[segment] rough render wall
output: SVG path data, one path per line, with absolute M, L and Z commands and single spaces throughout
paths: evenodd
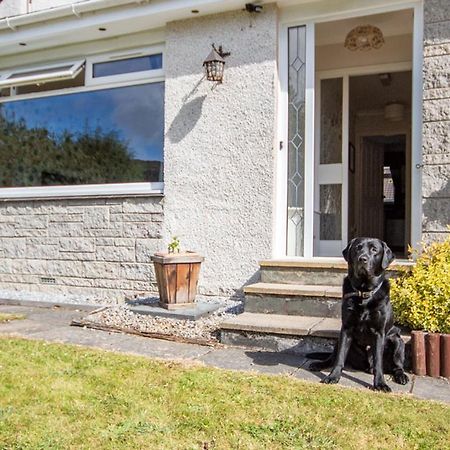
M 120 199 L 86 199 L 42 200 L 0 203 L 0 289 L 4 296 L 6 291 L 24 291 L 66 294 L 94 300 L 123 301 L 125 296 L 143 293 L 157 292 L 153 268 L 150 257 L 153 252 L 162 249 L 161 233 L 163 214 L 161 196 Z M 46 284 L 41 278 L 54 278 L 54 284 Z
M 5 17 L 9 17 L 22 14 L 26 14 L 28 12 L 32 12 L 66 5 L 83 1 L 86 0 L 3 0 L 0 4 L 0 18 Z
M 271 257 L 273 220 L 274 167 L 274 137 L 276 109 L 276 95 L 277 9 L 266 4 L 262 13 L 250 15 L 241 11 L 170 23 L 167 28 L 165 69 L 166 67 L 165 102 L 166 106 L 164 239 L 174 235 L 180 236 L 182 247 L 200 252 L 206 256 L 201 272 L 200 292 L 207 294 L 231 293 L 256 277 L 259 259 Z M 216 85 L 204 79 L 202 65 L 211 48 L 211 43 L 220 44 L 232 55 L 227 58 L 223 84 Z
M 21 14 L 25 14 L 27 11 L 27 0 L 3 0 L 0 4 L 0 18 L 15 16 Z
M 425 15 L 424 38 L 424 76 L 423 147 L 423 183 L 422 187 L 423 203 L 423 236 L 425 241 L 440 240 L 449 235 L 450 213 L 450 2 L 446 0 L 425 0 L 424 7 Z

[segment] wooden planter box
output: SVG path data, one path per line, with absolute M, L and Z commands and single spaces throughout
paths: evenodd
M 438 377 L 440 376 L 450 378 L 450 334 L 429 333 L 421 331 L 412 331 L 411 336 L 411 352 L 413 372 L 418 375 L 427 375 L 433 377 Z
M 182 253 L 156 253 L 150 258 L 154 263 L 160 299 L 160 306 L 169 309 L 173 309 L 191 306 L 195 299 L 199 276 L 201 263 L 204 259 L 204 257 L 194 252 L 184 252 Z

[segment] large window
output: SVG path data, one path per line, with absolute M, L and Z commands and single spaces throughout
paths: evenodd
M 82 71 L 68 70 L 67 65 L 61 64 L 61 71 L 57 67 L 28 69 L 7 74 L 1 78 L 5 80 L 0 101 L 0 187 L 21 187 L 153 182 L 162 181 L 164 117 L 164 84 L 162 76 L 162 53 L 138 56 L 134 52 L 132 57 L 123 56 L 115 61 L 113 56 L 102 59 L 97 57 L 83 65 Z M 43 84 L 37 81 L 53 73 L 57 74 L 59 78 L 49 79 Z M 107 83 L 90 83 L 94 78 L 105 79 Z M 14 80 L 20 80 L 20 85 L 14 85 Z

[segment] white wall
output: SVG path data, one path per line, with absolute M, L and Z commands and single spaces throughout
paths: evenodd
M 9 17 L 45 9 L 53 8 L 68 4 L 80 2 L 86 0 L 4 0 L 0 4 L 0 18 Z
M 239 288 L 251 279 L 259 268 L 258 261 L 271 256 L 274 183 L 274 139 L 276 104 L 277 10 L 272 6 L 266 5 L 262 13 L 251 15 L 242 11 L 171 23 L 167 26 L 166 55 L 166 107 L 164 236 L 167 241 L 171 235 L 178 235 L 185 248 L 198 251 L 207 257 L 202 270 L 201 292 L 214 294 Z M 226 60 L 224 83 L 218 86 L 204 79 L 202 63 L 210 51 L 212 42 L 232 53 Z
M 45 9 L 57 7 L 68 4 L 75 3 L 82 1 L 86 1 L 84 0 L 32 0 L 30 1 L 29 10 L 30 12 L 37 11 Z
M 3 0 L 0 4 L 0 18 L 9 17 L 21 14 L 25 14 L 27 11 L 27 0 Z

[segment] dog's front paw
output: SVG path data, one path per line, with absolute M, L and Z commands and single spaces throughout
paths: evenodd
M 407 384 L 409 382 L 409 378 L 403 371 L 399 370 L 395 372 L 394 371 L 393 377 L 394 381 L 398 384 L 403 385 Z
M 323 380 L 322 378 L 321 383 L 328 384 L 336 384 L 338 383 L 340 378 L 338 377 L 327 375 Z
M 382 382 L 380 383 L 374 384 L 373 389 L 374 390 L 388 393 L 389 392 L 393 391 L 392 390 L 386 383 Z

